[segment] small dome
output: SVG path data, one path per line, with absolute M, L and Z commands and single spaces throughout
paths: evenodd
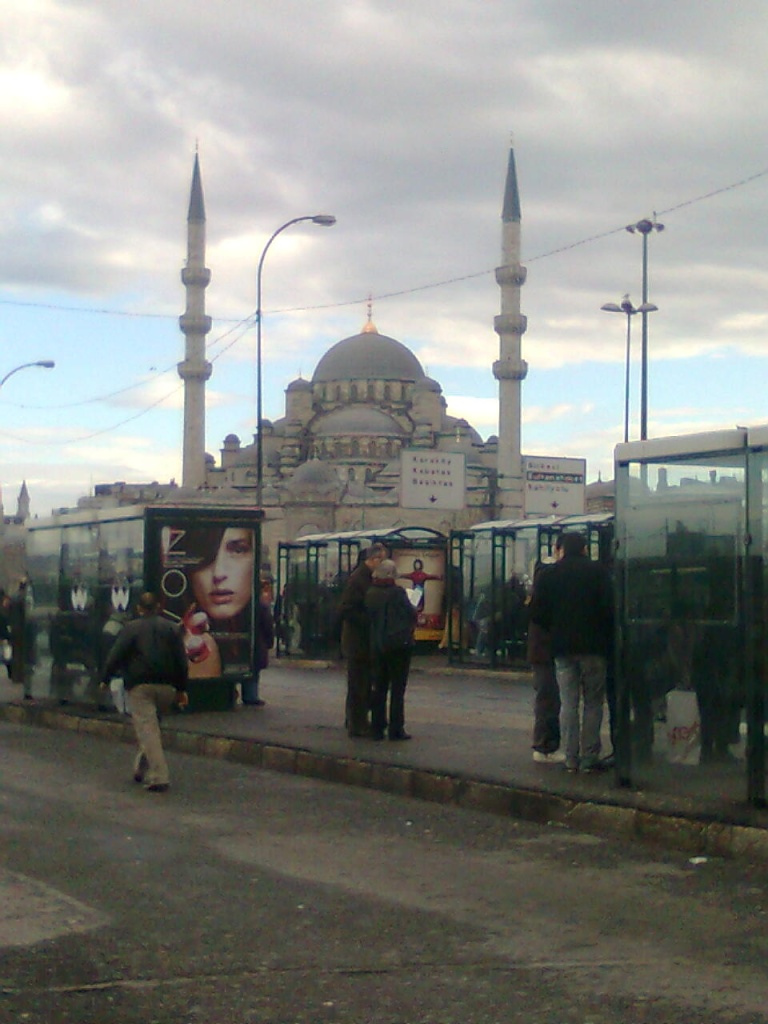
M 377 408 L 361 404 L 353 404 L 336 410 L 320 418 L 312 428 L 312 432 L 315 436 L 364 435 L 390 435 L 401 436 L 405 433 L 402 427 L 391 417 Z
M 312 392 L 312 386 L 311 382 L 299 377 L 287 385 L 286 392 L 308 391 Z
M 290 478 L 286 482 L 285 486 L 295 496 L 303 495 L 308 496 L 336 496 L 341 488 L 341 483 L 337 474 L 330 465 L 318 459 L 311 459 L 298 467 Z
M 416 389 L 440 394 L 442 391 L 440 384 L 432 378 L 428 377 L 425 377 L 415 385 Z
M 239 447 L 241 442 L 239 437 L 233 433 L 229 433 L 225 438 L 223 443 L 225 447 Z
M 341 340 L 329 349 L 318 363 L 313 378 L 313 382 L 349 381 L 354 380 L 386 380 L 406 382 L 421 381 L 425 376 L 419 360 L 404 344 L 378 332 L 370 321 L 360 334 Z

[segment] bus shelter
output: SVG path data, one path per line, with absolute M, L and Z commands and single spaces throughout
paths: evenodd
M 278 546 L 277 598 L 275 605 L 277 655 L 334 656 L 338 653 L 340 635 L 339 602 L 346 579 L 358 564 L 362 550 L 376 542 L 382 542 L 399 569 L 398 583 L 411 591 L 417 609 L 416 642 L 423 649 L 437 644 L 443 638 L 445 627 L 445 582 L 447 539 L 441 532 L 425 527 L 403 527 L 389 530 L 375 529 L 308 535 L 291 542 L 281 542 Z
M 259 590 L 260 535 L 261 511 L 254 508 L 169 505 L 143 505 L 103 510 L 79 510 L 33 521 L 28 528 L 26 547 L 28 586 L 24 680 L 25 692 L 65 702 L 78 701 L 111 708 L 110 698 L 99 687 L 107 654 L 125 622 L 133 616 L 138 596 L 146 589 L 161 595 L 164 615 L 179 625 L 188 655 L 190 710 L 224 709 L 233 706 L 236 684 L 253 673 L 253 635 Z
M 727 805 L 744 801 L 765 807 L 766 645 L 768 638 L 766 573 L 768 536 L 768 426 L 662 439 L 619 445 L 616 450 L 616 588 L 617 598 L 616 721 L 617 771 L 620 784 L 678 793 L 695 801 Z
M 590 556 L 608 563 L 612 556 L 613 516 L 610 512 L 589 516 L 545 517 L 533 519 L 482 522 L 468 529 L 451 533 L 449 545 L 449 655 L 452 662 L 497 668 L 518 664 L 525 660 L 527 633 L 527 608 L 537 565 L 553 561 L 556 538 L 566 531 L 581 532 L 587 539 Z

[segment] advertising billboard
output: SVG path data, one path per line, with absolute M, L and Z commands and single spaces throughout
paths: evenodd
M 253 671 L 253 632 L 259 589 L 259 514 L 253 510 L 208 510 L 197 508 L 147 508 L 145 551 L 147 586 L 162 595 L 165 616 L 181 625 L 189 662 L 189 679 L 242 678 Z

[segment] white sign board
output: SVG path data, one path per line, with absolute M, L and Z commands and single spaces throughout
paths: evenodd
M 401 506 L 405 508 L 429 508 L 455 510 L 463 509 L 465 504 L 465 456 L 461 453 L 443 453 L 431 451 L 406 450 L 401 453 Z
M 524 500 L 525 515 L 576 515 L 583 514 L 585 510 L 585 490 L 586 460 L 575 458 L 541 457 L 523 456 Z

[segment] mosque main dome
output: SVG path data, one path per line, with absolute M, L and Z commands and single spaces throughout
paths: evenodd
M 405 345 L 393 338 L 380 334 L 373 323 L 369 321 L 361 333 L 341 340 L 331 347 L 319 361 L 312 379 L 313 383 L 360 380 L 377 380 L 407 382 L 417 382 L 425 378 L 425 373 L 418 359 Z

